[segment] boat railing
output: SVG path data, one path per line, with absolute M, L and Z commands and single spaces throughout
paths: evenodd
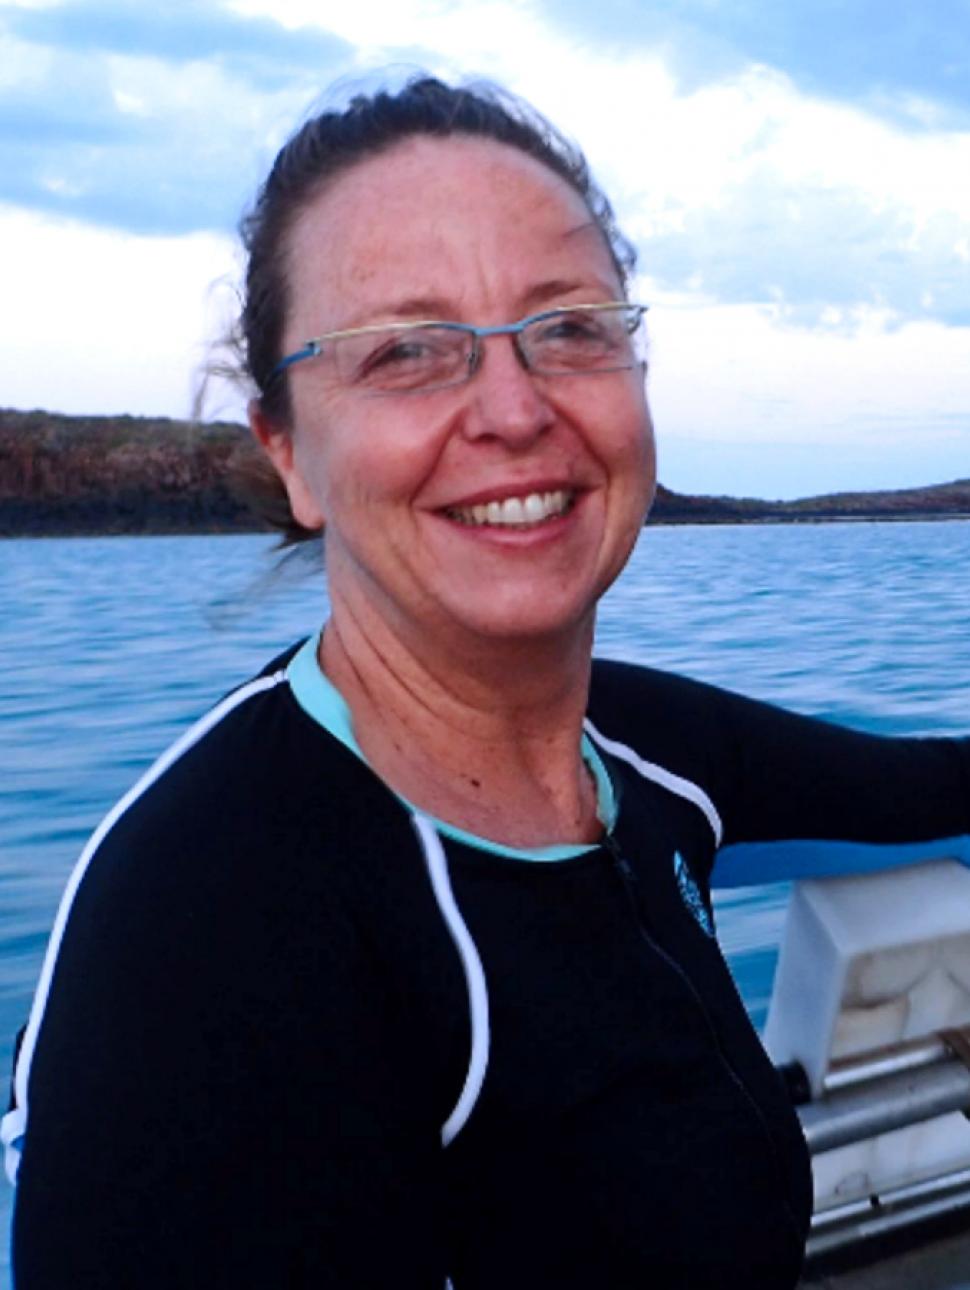
M 970 1210 L 970 870 L 954 862 L 936 861 L 875 875 L 803 881 L 793 888 L 764 1038 L 770 1056 L 785 1077 L 813 1158 L 814 1212 L 808 1248 L 810 1260 L 931 1219 Z
M 804 1072 L 794 1062 L 781 1071 L 790 1089 L 805 1100 L 796 1109 L 812 1157 L 957 1112 L 970 1116 L 970 1025 L 966 1025 L 922 1038 L 882 1047 L 833 1062 L 823 1082 L 822 1096 L 810 1099 Z M 896 1186 L 818 1210 L 814 1216 L 807 1251 L 810 1258 L 932 1219 L 970 1208 L 970 1166 Z

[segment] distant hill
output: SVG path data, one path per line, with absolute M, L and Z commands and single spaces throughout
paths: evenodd
M 768 501 L 759 499 L 681 495 L 672 492 L 659 485 L 650 522 L 687 523 L 813 522 L 856 519 L 885 520 L 928 520 L 946 518 L 970 518 L 970 478 L 937 485 L 909 489 L 826 494 L 790 501 Z
M 233 484 L 234 467 L 251 448 L 247 430 L 234 423 L 196 424 L 163 418 L 121 417 L 75 417 L 38 411 L 0 410 L 0 536 L 242 532 L 263 529 Z M 970 518 L 970 479 L 930 487 L 873 493 L 842 493 L 788 502 L 682 495 L 659 486 L 651 521 L 663 523 L 811 522 L 838 519 L 907 519 Z
M 260 527 L 228 481 L 231 461 L 247 445 L 248 434 L 242 427 L 227 422 L 199 425 L 163 418 L 121 417 L 74 417 L 40 411 L 24 412 L 0 410 L 0 536 L 225 532 L 255 530 Z

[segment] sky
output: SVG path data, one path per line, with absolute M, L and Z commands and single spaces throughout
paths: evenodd
M 481 0 L 0 0 L 0 406 L 68 412 L 187 415 L 209 347 L 231 322 L 242 263 L 234 230 L 281 143 L 308 113 L 422 68 L 449 78 L 488 77 L 523 95 L 582 146 L 640 256 L 632 296 L 649 305 L 650 388 L 663 483 L 680 491 L 772 497 L 925 484 L 970 477 L 970 0 Z M 214 389 L 208 414 L 243 419 L 246 393 L 226 387 Z

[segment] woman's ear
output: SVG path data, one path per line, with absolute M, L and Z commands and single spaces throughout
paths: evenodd
M 292 431 L 273 422 L 265 415 L 257 399 L 249 402 L 248 414 L 251 431 L 270 461 L 282 481 L 287 493 L 293 517 L 302 526 L 312 532 L 324 528 L 324 518 L 318 502 L 303 476 L 296 461 Z

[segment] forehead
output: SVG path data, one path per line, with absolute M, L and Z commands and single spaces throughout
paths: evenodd
M 324 189 L 299 215 L 291 231 L 286 255 L 290 303 L 288 330 L 356 325 L 384 312 L 413 312 L 409 303 L 450 306 L 449 316 L 459 317 L 462 311 L 505 306 L 555 283 L 616 293 L 619 283 L 604 237 L 579 194 L 543 164 L 507 145 L 465 137 L 435 139 L 422 136 L 404 141 L 388 151 L 358 164 Z

